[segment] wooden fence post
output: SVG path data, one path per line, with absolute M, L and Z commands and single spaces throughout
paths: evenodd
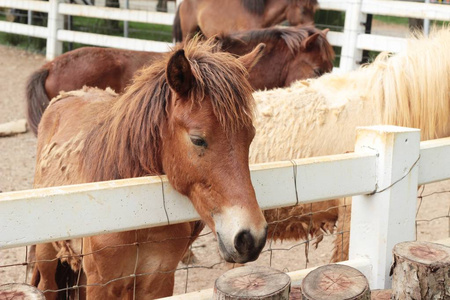
M 49 0 L 50 4 L 48 15 L 48 33 L 46 51 L 46 59 L 51 60 L 62 53 L 62 42 L 57 40 L 57 34 L 58 30 L 64 28 L 64 20 L 63 15 L 59 14 L 58 8 L 60 0 Z
M 363 23 L 364 23 L 366 19 L 365 14 L 361 13 L 361 8 L 362 0 L 347 0 L 347 8 L 345 12 L 344 35 L 344 39 L 341 54 L 340 63 L 339 67 L 341 71 L 345 72 L 356 69 L 360 65 L 356 62 L 362 61 L 362 50 L 357 49 L 357 39 L 358 35 L 364 33 L 365 28 Z
M 365 257 L 370 259 L 372 263 L 372 271 L 368 278 L 371 289 L 383 289 L 391 287 L 391 280 L 389 276 L 390 267 L 392 262 L 392 248 L 399 242 L 415 240 L 415 218 L 417 203 L 418 169 L 418 163 L 420 156 L 420 130 L 416 129 L 393 126 L 358 127 L 355 152 L 375 151 L 378 157 L 376 168 L 377 181 L 376 190 L 373 194 L 353 197 L 352 207 L 349 259 Z

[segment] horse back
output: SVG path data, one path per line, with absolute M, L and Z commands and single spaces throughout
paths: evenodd
M 112 104 L 117 95 L 110 90 L 108 91 L 92 88 L 83 88 L 85 89 L 63 93 L 52 101 L 44 113 L 38 129 L 37 154 L 37 158 L 34 187 L 37 188 L 87 182 L 81 173 L 80 154 L 83 148 L 86 137 L 92 129 L 102 122 L 104 114 Z
M 84 47 L 64 54 L 44 66 L 49 72 L 45 85 L 45 89 L 50 99 L 57 96 L 60 91 L 70 91 L 80 89 L 84 86 L 97 87 L 105 90 L 108 86 L 120 94 L 130 82 L 135 72 L 142 67 L 149 64 L 155 59 L 159 58 L 162 54 L 154 52 L 137 51 L 94 47 Z

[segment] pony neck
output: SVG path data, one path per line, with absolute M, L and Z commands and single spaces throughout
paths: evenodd
M 161 132 L 166 124 L 165 107 L 166 97 L 170 97 L 170 90 L 163 80 L 150 80 L 138 80 L 123 95 L 119 97 L 105 117 L 105 121 L 89 135 L 85 150 L 89 155 L 91 161 L 84 161 L 88 176 L 92 176 L 91 180 L 108 180 L 162 174 L 163 170 L 161 159 Z

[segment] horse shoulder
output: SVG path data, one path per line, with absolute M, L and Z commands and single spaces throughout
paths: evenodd
M 107 91 L 91 88 L 84 88 L 86 89 L 63 93 L 52 101 L 47 109 L 44 113 L 39 126 L 38 139 L 37 161 L 35 175 L 35 187 L 51 186 L 84 182 L 83 178 L 74 175 L 82 176 L 80 170 L 79 155 L 84 146 L 84 141 L 91 128 L 93 128 L 99 122 L 105 107 L 105 102 L 110 101 L 115 98 L 115 94 L 111 91 Z

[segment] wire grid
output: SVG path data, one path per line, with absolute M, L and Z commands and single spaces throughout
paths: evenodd
M 114 248 L 127 247 L 135 247 L 136 259 L 132 267 L 134 270 L 133 274 L 126 275 L 104 282 L 93 284 L 103 286 L 119 281 L 141 278 L 153 274 L 162 274 L 175 272 L 175 295 L 213 287 L 215 279 L 227 270 L 237 266 L 223 261 L 218 253 L 216 240 L 213 233 L 206 227 L 191 247 L 191 253 L 196 257 L 190 257 L 188 264 L 180 263 L 175 270 L 137 273 L 137 263 L 142 246 L 147 243 L 159 243 L 163 241 L 156 241 L 140 243 L 135 243 L 113 246 Z M 343 239 L 344 234 L 349 232 L 342 230 L 343 226 L 336 226 L 334 232 L 324 232 L 320 235 L 301 241 L 293 241 L 275 242 L 269 239 L 258 260 L 248 265 L 266 265 L 287 272 L 330 263 L 334 246 L 332 242 L 336 239 Z M 418 204 L 416 224 L 417 240 L 434 241 L 450 237 L 450 180 L 421 187 L 418 191 Z M 0 251 L 0 284 L 15 282 L 30 282 L 30 270 L 34 262 L 29 260 L 27 251 L 21 248 Z M 304 219 L 311 216 L 311 212 L 289 217 L 285 220 Z M 346 211 L 347 204 L 337 207 L 331 207 L 319 212 L 325 212 L 331 209 L 336 208 Z M 95 253 L 83 253 L 80 257 L 86 257 Z M 68 293 L 76 288 L 68 287 L 65 289 Z M 78 282 L 75 286 L 86 287 L 82 283 Z M 270 225 L 277 226 L 278 222 L 274 222 Z M 317 249 L 313 246 L 319 241 Z M 188 239 L 191 237 L 182 237 L 179 239 Z

